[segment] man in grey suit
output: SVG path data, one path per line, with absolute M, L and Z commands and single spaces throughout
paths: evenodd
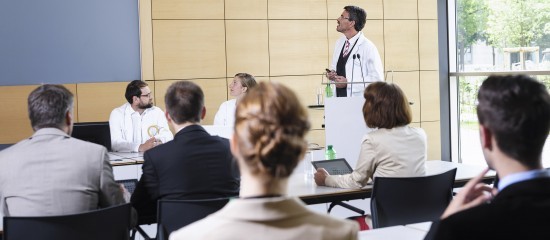
M 34 133 L 31 137 L 20 142 L 0 152 L 0 215 L 9 216 L 41 216 L 74 214 L 124 203 L 123 188 L 114 181 L 112 169 L 107 156 L 107 151 L 105 147 L 70 137 L 73 126 L 73 95 L 64 87 L 60 85 L 43 85 L 32 91 L 28 98 L 28 113 Z

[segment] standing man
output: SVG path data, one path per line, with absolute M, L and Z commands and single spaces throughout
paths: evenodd
M 174 140 L 145 152 L 144 156 L 143 173 L 131 199 L 132 204 L 138 212 L 140 223 L 150 223 L 155 222 L 157 210 L 157 199 L 197 199 L 220 198 L 235 196 L 239 195 L 239 187 L 240 179 L 237 166 L 230 151 L 228 140 L 217 136 L 211 136 L 199 123 L 204 118 L 206 111 L 204 104 L 204 94 L 200 87 L 192 82 L 180 81 L 171 85 L 165 94 L 166 116 L 170 125 L 177 131 Z
M 169 128 L 163 111 L 159 108 L 153 105 L 153 96 L 146 82 L 139 80 L 134 80 L 127 85 L 125 96 L 128 102 L 117 108 L 112 111 L 110 116 L 109 123 L 111 135 L 112 150 L 120 152 L 143 152 L 168 141 L 172 140 L 173 136 Z
M 439 221 L 434 222 L 426 239 L 547 239 L 550 235 L 550 171 L 542 168 L 541 156 L 550 128 L 550 97 L 544 85 L 526 76 L 492 76 L 485 80 L 479 90 L 477 111 L 482 149 L 489 168 L 496 170 L 499 177 L 498 193 L 480 182 L 487 170 L 468 182 L 461 192 L 455 196 Z
M 100 145 L 83 141 L 71 137 L 73 126 L 73 95 L 64 87 L 60 85 L 42 85 L 31 92 L 28 98 L 28 113 L 34 133 L 31 137 L 20 142 L 0 152 L 0 215 L 9 216 L 45 216 L 74 214 L 125 203 L 121 185 L 115 183 L 111 166 L 108 159 L 106 148 Z
M 340 17 L 337 20 L 337 31 L 344 34 L 336 43 L 332 60 L 331 69 L 327 69 L 327 78 L 336 82 L 336 97 L 357 96 L 361 96 L 369 82 L 379 81 L 383 81 L 383 69 L 380 57 L 376 46 L 369 40 L 364 35 L 361 31 L 365 26 L 367 14 L 362 8 L 355 6 L 346 6 Z M 348 84 L 345 82 L 368 82 L 362 84 Z

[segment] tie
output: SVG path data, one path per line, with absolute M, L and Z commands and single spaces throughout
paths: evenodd
M 349 47 L 350 43 L 347 39 L 345 45 L 345 46 L 343 54 L 343 57 L 346 57 L 349 51 Z

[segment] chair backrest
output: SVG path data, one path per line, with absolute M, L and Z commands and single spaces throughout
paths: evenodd
M 4 217 L 3 240 L 26 240 L 31 239 L 54 240 L 72 240 L 76 239 L 85 240 L 95 240 L 99 239 L 106 240 L 116 240 L 129 239 L 130 222 L 131 214 L 131 204 L 125 204 L 84 213 L 58 216 L 24 217 Z
M 159 240 L 163 239 L 167 239 L 170 233 L 196 221 L 200 220 L 224 207 L 228 202 L 230 198 L 220 198 L 216 199 L 194 200 L 158 200 L 158 228 L 157 232 Z
M 371 211 L 374 228 L 402 225 L 421 222 L 438 220 L 441 215 L 452 199 L 453 185 L 455 180 L 456 168 L 440 174 L 428 176 L 399 178 L 395 177 L 375 177 L 374 182 L 373 191 L 371 197 Z

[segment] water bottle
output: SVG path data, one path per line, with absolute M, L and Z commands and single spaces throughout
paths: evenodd
M 330 84 L 327 84 L 325 88 L 325 93 L 327 98 L 332 97 L 333 95 L 332 86 L 331 88 Z
M 334 149 L 333 150 L 333 145 L 328 145 L 325 153 L 325 159 L 327 160 L 331 160 L 336 159 L 336 153 Z

